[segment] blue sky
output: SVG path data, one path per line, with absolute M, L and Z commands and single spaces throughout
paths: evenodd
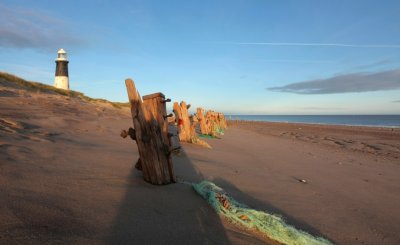
M 165 0 L 108 1 L 104 0 L 88 1 L 37 1 L 1 0 L 0 5 L 0 70 L 12 73 L 27 79 L 49 84 L 53 84 L 56 53 L 59 48 L 67 49 L 69 57 L 70 86 L 74 90 L 80 91 L 90 96 L 104 98 L 115 101 L 128 101 L 123 79 L 132 77 L 142 95 L 161 91 L 174 101 L 184 100 L 192 105 L 234 114 L 400 114 L 400 14 L 400 1 L 338 0 L 275 0 L 185 1 Z

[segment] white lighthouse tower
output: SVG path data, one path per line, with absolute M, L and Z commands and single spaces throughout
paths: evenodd
M 67 54 L 64 49 L 59 49 L 57 59 L 55 60 L 56 64 L 55 78 L 54 83 L 54 87 L 62 89 L 69 90 L 69 86 L 68 67 L 68 63 Z

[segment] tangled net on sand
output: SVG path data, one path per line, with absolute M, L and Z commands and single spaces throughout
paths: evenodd
M 329 241 L 320 237 L 315 237 L 307 233 L 285 223 L 285 221 L 280 217 L 276 215 L 252 209 L 238 202 L 228 195 L 223 189 L 208 181 L 204 181 L 192 185 L 196 192 L 202 196 L 215 209 L 218 214 L 223 216 L 233 223 L 241 225 L 250 230 L 256 230 L 267 236 L 269 238 L 284 244 L 303 244 L 312 245 L 333 244 Z

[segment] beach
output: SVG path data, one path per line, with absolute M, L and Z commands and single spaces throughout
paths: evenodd
M 139 156 L 135 141 L 119 137 L 121 130 L 133 126 L 129 108 L 119 108 L 104 102 L 92 102 L 51 93 L 37 92 L 1 83 L 0 91 L 0 242 L 6 244 L 125 244 L 274 244 L 260 234 L 237 227 L 219 216 L 189 185 L 205 179 L 214 182 L 238 201 L 258 210 L 262 210 L 280 215 L 290 224 L 315 236 L 322 236 L 338 244 L 400 244 L 400 179 L 400 133 L 400 129 L 256 122 L 229 122 L 229 127 L 220 139 L 204 139 L 211 145 L 212 150 L 183 142 L 181 154 L 173 155 L 173 162 L 178 183 L 164 186 L 154 186 L 143 181 L 142 173 L 133 167 Z
M 324 145 L 351 151 L 369 153 L 373 155 L 377 155 L 394 159 L 400 159 L 400 127 L 374 127 L 352 126 L 315 124 L 293 123 L 262 122 L 250 121 L 238 121 L 232 120 L 228 122 L 236 128 L 249 130 L 265 136 L 273 136 L 287 139 L 298 140 L 303 142 L 312 143 L 320 145 Z

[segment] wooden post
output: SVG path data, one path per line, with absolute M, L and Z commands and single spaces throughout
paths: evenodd
M 211 113 L 211 129 L 212 135 L 216 137 L 218 134 L 217 135 L 217 130 L 218 124 L 216 118 L 216 114 L 213 110 Z
M 227 127 L 227 123 L 225 117 L 223 113 L 219 113 L 219 116 L 222 128 L 225 130 Z
M 190 123 L 191 123 L 190 130 L 190 134 L 192 137 L 196 137 L 197 139 L 197 136 L 196 127 L 198 123 L 198 119 L 196 115 L 191 115 L 190 117 L 189 115 Z
M 213 130 L 213 124 L 212 111 L 210 110 L 208 111 L 207 112 L 205 116 L 206 120 L 206 127 L 209 135 L 215 136 L 215 134 Z
M 143 102 L 132 80 L 128 78 L 125 82 L 131 107 L 131 112 L 133 120 L 135 137 L 138 147 L 142 169 L 144 180 L 152 184 L 160 185 L 174 182 L 174 177 L 170 177 L 173 172 L 172 167 L 169 163 L 169 155 L 171 150 L 168 143 L 163 135 L 165 133 L 162 124 L 160 120 L 160 116 L 164 117 L 163 108 L 156 106 L 162 98 L 149 98 L 149 101 Z
M 173 108 L 177 124 L 179 136 L 180 141 L 185 142 L 191 142 L 192 140 L 192 136 L 196 136 L 191 134 L 191 124 L 188 113 L 188 108 L 185 102 L 183 100 L 180 104 L 180 105 L 176 102 L 174 103 Z
M 169 99 L 165 99 L 165 95 L 161 93 L 156 93 L 152 94 L 143 96 L 143 104 L 147 110 L 151 111 L 155 117 L 156 120 L 160 126 L 161 130 L 161 135 L 164 145 L 168 146 L 168 152 L 167 156 L 168 164 L 168 169 L 171 182 L 176 182 L 176 178 L 174 173 L 171 155 L 172 147 L 171 138 L 168 132 L 168 117 L 172 117 L 172 114 L 168 115 L 167 116 L 166 103 L 172 101 Z
M 198 120 L 197 116 L 193 116 L 189 117 L 188 110 L 188 108 L 191 106 L 186 104 L 183 100 L 179 105 L 176 101 L 173 106 L 173 110 L 175 114 L 179 136 L 179 140 L 182 142 L 187 142 L 203 146 L 204 147 L 211 148 L 211 146 L 206 142 L 198 138 L 196 131 L 196 124 Z
M 206 118 L 204 116 L 204 109 L 200 108 L 197 108 L 197 115 L 200 127 L 200 130 L 201 134 L 208 135 L 209 133 L 208 128 L 206 124 Z

